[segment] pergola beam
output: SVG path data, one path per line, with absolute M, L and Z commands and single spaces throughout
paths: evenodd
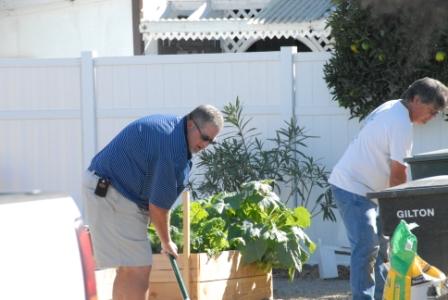
M 209 19 L 195 20 L 173 19 L 171 20 L 147 21 L 143 20 L 140 24 L 140 31 L 147 36 L 155 36 L 163 34 L 168 38 L 175 35 L 179 36 L 186 35 L 199 35 L 203 38 L 214 38 L 244 35 L 255 35 L 264 34 L 267 32 L 297 32 L 311 30 L 320 31 L 325 28 L 325 24 L 323 20 L 293 24 L 280 23 L 266 24 L 249 24 L 247 20 L 239 19 Z
M 208 2 L 213 10 L 219 10 L 240 9 L 261 8 L 266 6 L 270 1 L 270 0 L 219 0 L 177 0 L 173 1 L 168 1 L 174 10 L 195 10 L 204 3 Z

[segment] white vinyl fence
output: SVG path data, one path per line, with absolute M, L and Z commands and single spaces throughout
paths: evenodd
M 331 96 L 323 77 L 323 66 L 330 57 L 329 53 L 295 53 L 295 49 L 287 47 L 278 52 L 223 54 L 177 55 L 109 58 L 93 58 L 90 52 L 82 53 L 81 58 L 32 60 L 24 59 L 0 60 L 0 188 L 0 192 L 40 190 L 64 192 L 73 196 L 82 209 L 82 202 L 80 190 L 82 172 L 88 165 L 93 155 L 109 142 L 112 137 L 128 123 L 137 118 L 151 113 L 164 113 L 185 114 L 198 105 L 204 103 L 209 103 L 221 108 L 238 97 L 243 102 L 245 114 L 253 118 L 252 124 L 267 138 L 273 137 L 274 132 L 295 113 L 301 126 L 305 126 L 308 134 L 320 137 L 308 141 L 309 153 L 318 158 L 330 170 L 359 129 L 358 120 L 349 120 L 348 113 L 331 100 Z M 415 153 L 448 147 L 447 123 L 440 118 L 421 128 L 416 128 Z M 321 239 L 323 244 L 341 246 L 347 243 L 342 223 L 322 222 L 319 217 L 313 220 L 313 225 L 309 232 L 314 240 Z

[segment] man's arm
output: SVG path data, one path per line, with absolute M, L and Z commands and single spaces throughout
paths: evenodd
M 177 247 L 171 239 L 169 230 L 170 226 L 170 210 L 162 208 L 150 203 L 149 206 L 149 216 L 151 221 L 154 225 L 161 242 L 162 252 L 174 255 L 176 257 L 178 256 L 177 251 Z
M 394 160 L 391 160 L 390 168 L 391 170 L 390 174 L 389 183 L 390 187 L 392 187 L 406 182 L 407 178 L 406 171 L 406 166 L 399 162 Z

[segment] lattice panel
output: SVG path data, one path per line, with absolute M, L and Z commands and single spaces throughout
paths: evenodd
M 207 28 L 207 22 L 215 22 L 220 19 L 202 20 L 204 28 L 203 31 L 189 31 L 186 27 L 182 20 L 164 20 L 164 22 L 172 22 L 174 28 L 177 22 L 179 22 L 178 30 L 174 30 L 154 32 L 150 30 L 151 25 L 144 22 L 140 23 L 140 29 L 146 42 L 156 39 L 181 40 L 186 40 L 190 39 L 195 40 L 221 40 L 221 47 L 223 52 L 228 52 L 233 53 L 246 51 L 253 42 L 267 38 L 279 38 L 283 37 L 287 38 L 291 37 L 301 41 L 307 45 L 313 51 L 332 51 L 333 44 L 330 35 L 330 29 L 326 28 L 321 23 L 299 24 L 302 26 L 292 26 L 289 28 L 276 28 L 275 24 L 263 26 L 257 24 L 253 27 L 247 26 L 235 31 L 227 30 L 220 31 L 219 29 L 211 30 Z M 240 22 L 240 20 L 249 20 L 256 17 L 260 13 L 261 9 L 237 9 L 225 11 L 222 22 Z
M 244 52 L 247 48 L 248 44 L 252 44 L 257 39 L 242 37 L 239 38 L 238 37 L 223 39 L 221 41 L 221 47 L 224 52 L 229 53 L 233 53 Z
M 264 34 L 260 33 L 258 37 L 251 34 L 242 33 L 237 37 L 227 37 L 221 39 L 221 46 L 224 52 L 232 53 L 243 52 L 248 48 L 248 45 L 258 40 L 268 37 L 273 38 L 271 37 L 294 36 L 298 39 L 308 39 L 314 46 L 312 51 L 332 51 L 332 42 L 330 39 L 330 30 L 326 30 L 323 32 L 314 31 L 313 29 L 309 29 L 309 31 L 301 32 L 298 34 L 292 30 L 291 32 L 285 32 L 281 33 L 277 32 L 265 32 Z M 240 9 L 238 10 L 229 10 L 224 14 L 224 18 L 233 19 L 248 19 L 255 18 L 262 9 Z
M 257 16 L 261 10 L 261 8 L 259 9 L 245 9 L 229 10 L 224 13 L 224 18 L 231 19 L 248 19 L 253 18 Z
M 325 51 L 329 52 L 333 51 L 333 39 L 331 39 L 330 34 L 330 30 L 326 30 L 323 32 L 318 32 L 311 30 L 306 34 L 303 37 L 309 40 L 315 45 L 316 49 L 311 49 L 314 51 L 318 50 L 319 51 Z
M 281 37 L 281 35 L 275 34 L 257 38 L 245 37 L 239 37 L 221 39 L 221 47 L 224 52 L 231 53 L 245 52 L 249 46 L 258 40 L 265 38 Z M 284 35 L 287 36 L 293 36 L 299 40 L 307 39 L 313 46 L 311 49 L 313 51 L 326 51 L 328 52 L 333 50 L 332 41 L 330 38 L 329 33 L 325 32 L 325 34 L 320 34 L 317 32 L 310 30 L 309 32 L 294 36 L 294 35 Z
M 252 43 L 255 39 L 242 36 L 238 37 L 221 39 L 221 46 L 223 51 L 229 53 L 233 53 L 244 52 L 247 47 L 248 43 Z M 231 19 L 249 19 L 253 18 L 257 16 L 261 10 L 261 8 L 257 9 L 245 9 L 229 10 L 224 13 L 224 18 Z

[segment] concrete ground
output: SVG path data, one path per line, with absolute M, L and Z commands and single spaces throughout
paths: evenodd
M 274 276 L 274 284 L 273 282 L 274 296 L 274 300 L 294 300 L 317 299 L 331 299 L 346 300 L 350 299 L 350 289 L 348 280 L 334 279 L 318 279 L 320 278 L 306 279 L 296 278 L 291 282 L 286 278 L 278 278 Z
M 274 278 L 273 287 L 275 300 L 294 300 L 317 299 L 336 299 L 341 300 L 350 299 L 350 290 L 348 280 L 336 279 L 320 279 L 316 276 L 308 276 L 296 278 L 291 282 L 290 282 L 283 273 L 274 273 Z M 112 299 L 112 285 L 114 278 L 116 272 L 112 269 L 106 269 L 108 270 L 97 271 L 96 274 L 97 284 L 98 300 L 108 300 Z

